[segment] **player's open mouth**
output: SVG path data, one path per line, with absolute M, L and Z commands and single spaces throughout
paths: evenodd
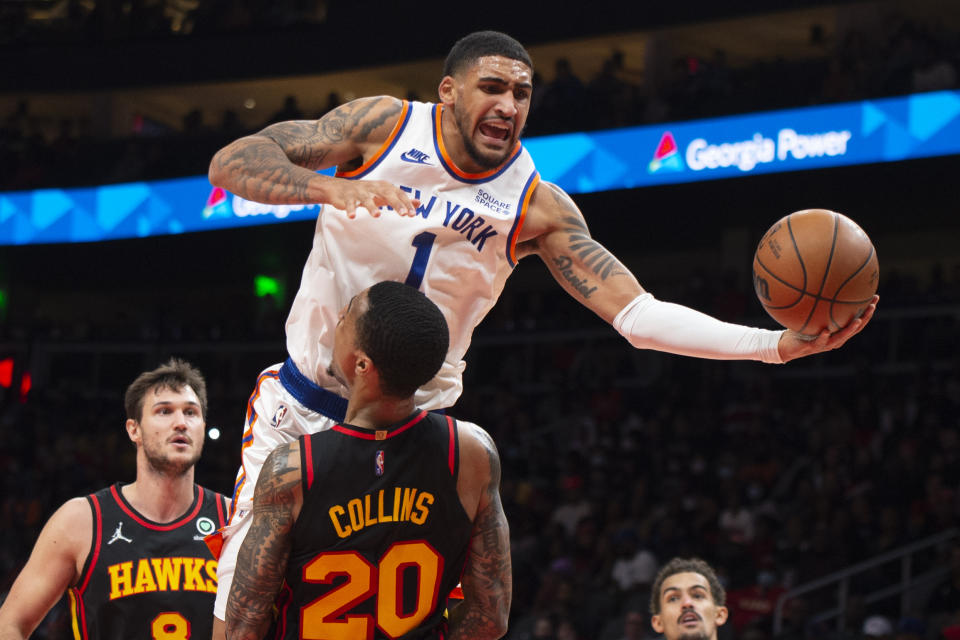
M 699 623 L 700 617 L 694 612 L 688 612 L 683 614 L 679 620 L 679 623 L 682 625 Z
M 511 130 L 511 126 L 495 121 L 488 121 L 480 123 L 479 127 L 479 131 L 486 137 L 498 140 L 505 141 L 509 138 Z
M 190 439 L 185 436 L 175 436 L 169 441 L 175 444 L 187 445 L 191 444 Z

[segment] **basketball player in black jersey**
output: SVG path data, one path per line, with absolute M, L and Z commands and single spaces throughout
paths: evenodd
M 344 423 L 278 447 L 267 457 L 255 490 L 252 526 L 241 547 L 226 610 L 227 638 L 260 639 L 272 624 L 276 638 L 498 638 L 505 634 L 512 588 L 508 527 L 499 497 L 500 463 L 490 435 L 475 425 L 418 409 L 412 397 L 416 389 L 433 377 L 443 361 L 449 339 L 441 311 L 417 289 L 395 282 L 381 282 L 355 296 L 341 313 L 336 329 L 331 370 L 351 391 Z M 464 599 L 447 620 L 444 614 L 447 596 L 461 579 Z
M 0 609 L 0 640 L 27 638 L 66 590 L 69 596 L 75 638 L 86 640 L 102 640 L 210 638 L 211 615 L 216 589 L 216 563 L 203 538 L 225 523 L 229 502 L 224 496 L 194 484 L 194 468 L 203 448 L 207 399 L 205 382 L 200 372 L 182 360 L 173 359 L 159 368 L 141 374 L 125 391 L 126 429 L 137 450 L 136 480 L 130 484 L 118 483 L 88 496 L 71 499 L 61 506 L 43 527 L 31 555 Z

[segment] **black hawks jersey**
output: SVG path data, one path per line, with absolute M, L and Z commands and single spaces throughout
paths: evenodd
M 78 640 L 121 640 L 144 639 L 166 640 L 207 639 L 211 638 L 213 607 L 217 586 L 216 571 L 217 565 L 203 538 L 226 524 L 227 510 L 226 497 L 194 484 L 194 502 L 185 514 L 173 523 L 160 524 L 150 521 L 136 511 L 122 496 L 121 484 L 117 483 L 86 497 L 93 512 L 93 535 L 91 547 L 77 585 L 69 589 L 74 637 Z
M 292 544 L 283 588 L 278 599 L 278 617 L 271 637 L 287 639 L 314 638 L 332 639 L 443 638 L 446 630 L 444 614 L 447 596 L 458 583 L 464 566 L 472 527 L 457 492 L 459 446 L 457 422 L 448 417 L 420 411 L 403 422 L 377 432 L 343 425 L 300 438 L 304 504 L 292 531 Z

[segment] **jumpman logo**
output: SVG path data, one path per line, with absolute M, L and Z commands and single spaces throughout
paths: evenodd
M 123 521 L 119 522 L 115 531 L 110 539 L 107 544 L 109 545 L 113 543 L 118 540 L 122 540 L 128 543 L 132 543 L 134 541 L 122 535 L 122 522 Z

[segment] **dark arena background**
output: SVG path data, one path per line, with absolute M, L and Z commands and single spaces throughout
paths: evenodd
M 511 529 L 515 590 L 508 638 L 649 639 L 648 588 L 658 565 L 677 554 L 702 556 L 719 569 L 732 615 L 720 638 L 862 638 L 935 639 L 960 637 L 960 198 L 960 155 L 575 195 L 594 234 L 660 299 L 683 303 L 726 320 L 774 328 L 753 294 L 750 263 L 760 235 L 777 219 L 800 208 L 829 208 L 849 215 L 869 233 L 879 254 L 881 303 L 871 324 L 841 350 L 781 366 L 704 361 L 633 349 L 607 325 L 564 294 L 535 257 L 520 263 L 499 303 L 479 328 L 466 359 L 465 392 L 451 414 L 476 422 L 492 433 L 503 457 L 503 498 Z M 954 2 L 613 3 L 605 0 L 558 6 L 400 3 L 397 8 L 340 0 L 60 0 L 0 2 L 0 189 L 11 192 L 202 175 L 219 146 L 279 119 L 314 118 L 348 99 L 380 92 L 433 101 L 444 54 L 455 39 L 478 27 L 504 30 L 527 44 L 538 70 L 527 138 L 957 89 L 960 70 L 960 10 Z M 259 370 L 284 359 L 283 322 L 312 238 L 313 222 L 298 222 L 104 242 L 0 246 L 0 599 L 15 578 L 47 517 L 67 499 L 134 476 L 134 450 L 123 430 L 122 391 L 136 374 L 176 354 L 200 366 L 210 385 L 208 437 L 196 480 L 226 494 L 232 493 L 245 406 Z M 63 603 L 52 610 L 34 638 L 72 638 Z

